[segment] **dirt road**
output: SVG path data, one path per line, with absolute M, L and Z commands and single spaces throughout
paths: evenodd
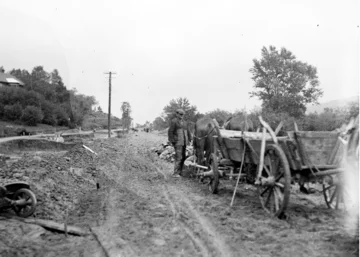
M 358 237 L 354 237 L 344 225 L 344 214 L 327 209 L 320 194 L 307 198 L 293 190 L 287 220 L 271 219 L 262 209 L 253 186 L 240 184 L 233 208 L 229 208 L 235 182 L 227 181 L 221 182 L 219 195 L 211 195 L 206 186 L 191 178 L 174 179 L 169 176 L 173 168 L 172 164 L 159 159 L 156 154 L 151 152 L 150 148 L 166 142 L 166 136 L 151 133 L 139 132 L 130 134 L 124 138 L 96 139 L 84 143 L 98 154 L 97 155 L 78 149 L 72 152 L 42 153 L 27 153 L 22 157 L 27 161 L 19 161 L 16 168 L 1 170 L 7 174 L 23 171 L 25 178 L 31 185 L 39 199 L 39 207 L 34 217 L 50 219 L 78 226 L 89 232 L 85 237 L 72 236 L 49 231 L 38 226 L 0 217 L 0 256 L 210 256 L 358 256 Z M 69 165 L 63 158 L 72 158 Z M 96 182 L 101 186 L 97 190 Z

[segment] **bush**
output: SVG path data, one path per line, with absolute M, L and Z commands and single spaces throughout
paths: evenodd
M 58 127 L 59 126 L 69 126 L 69 117 L 67 113 L 66 114 L 65 110 L 60 107 L 58 107 L 55 111 L 55 113 Z
M 18 103 L 17 103 L 13 105 L 5 105 L 4 110 L 4 117 L 11 121 L 19 120 L 22 114 L 22 108 L 20 104 Z
M 57 124 L 56 115 L 54 111 L 55 108 L 56 110 L 56 106 L 53 104 L 47 101 L 43 100 L 41 103 L 41 109 L 44 116 L 43 115 L 42 123 L 54 126 Z
M 40 108 L 33 106 L 27 106 L 23 112 L 21 119 L 25 124 L 31 126 L 35 126 L 42 121 L 43 117 L 43 114 Z
M 269 124 L 271 128 L 275 131 L 280 122 L 283 121 L 284 123 L 282 129 L 284 131 L 289 131 L 294 130 L 294 118 L 290 116 L 286 113 L 282 112 L 277 112 L 273 111 L 270 109 L 263 109 L 261 113 L 263 119 Z

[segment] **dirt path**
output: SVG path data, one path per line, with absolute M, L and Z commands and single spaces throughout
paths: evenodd
M 206 186 L 191 178 L 174 179 L 169 176 L 174 166 L 162 160 L 149 149 L 167 141 L 165 137 L 151 133 L 140 132 L 129 135 L 125 138 L 116 138 L 96 140 L 85 143 L 98 154 L 92 180 L 79 191 L 71 191 L 74 198 L 73 208 L 69 212 L 69 223 L 90 231 L 87 237 L 66 237 L 62 234 L 47 231 L 37 226 L 33 227 L 13 221 L 0 219 L 0 249 L 7 249 L 0 252 L 4 256 L 97 256 L 101 257 L 118 256 L 287 256 L 358 256 L 358 238 L 347 233 L 343 224 L 344 215 L 326 208 L 321 195 L 310 198 L 295 193 L 291 194 L 291 202 L 288 212 L 288 220 L 272 219 L 263 211 L 255 193 L 255 188 L 250 185 L 240 184 L 234 206 L 229 208 L 234 186 L 232 181 L 222 181 L 218 195 L 211 195 Z M 54 218 L 64 213 L 61 208 L 54 208 L 59 211 Z M 96 189 L 95 182 L 99 183 L 100 188 Z M 29 231 L 25 237 L 21 231 Z M 67 172 L 62 172 L 60 176 L 66 176 Z

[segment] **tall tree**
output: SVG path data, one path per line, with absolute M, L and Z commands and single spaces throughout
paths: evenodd
M 25 85 L 24 88 L 30 90 L 32 87 L 31 74 L 26 70 L 16 69 L 14 69 L 10 71 L 10 74 L 14 76 L 18 79 L 22 81 Z
M 168 125 L 165 120 L 161 117 L 157 117 L 153 122 L 153 128 L 156 130 L 161 130 L 165 129 Z
M 173 117 L 177 109 L 183 109 L 185 112 L 184 119 L 185 119 L 191 122 L 196 122 L 196 120 L 203 116 L 203 115 L 197 112 L 197 107 L 193 105 L 191 105 L 188 99 L 180 97 L 180 98 L 175 99 L 171 100 L 169 104 L 168 105 L 164 107 L 163 111 L 164 111 L 165 120 L 168 124 Z
M 70 113 L 68 113 L 70 117 L 72 123 L 81 126 L 84 119 L 85 115 L 90 113 L 92 110 L 92 106 L 96 104 L 97 104 L 97 102 L 94 96 L 88 96 L 81 94 L 77 94 L 77 91 L 74 87 L 70 92 Z
M 216 119 L 219 125 L 222 126 L 225 122 L 231 115 L 231 113 L 227 111 L 218 109 L 215 109 L 215 110 L 205 113 L 205 116 L 208 117 L 215 119 Z
M 262 108 L 270 109 L 276 112 L 285 112 L 294 117 L 300 117 L 304 115 L 306 110 L 306 104 L 312 103 L 317 105 L 317 100 L 322 96 L 323 92 L 319 87 L 319 82 L 316 67 L 310 65 L 306 63 L 296 60 L 296 58 L 291 52 L 284 48 L 279 51 L 272 45 L 268 49 L 264 46 L 261 51 L 261 60 L 253 59 L 254 66 L 249 70 L 255 83 L 253 92 L 249 92 L 251 97 L 255 96 L 262 100 Z
M 56 93 L 56 101 L 61 103 L 69 101 L 70 95 L 66 88 L 60 75 L 57 69 L 55 69 L 49 74 L 50 78 L 50 83 L 54 89 Z
M 132 120 L 131 115 L 131 107 L 129 102 L 122 102 L 121 108 L 122 116 L 122 120 L 123 128 L 129 130 L 129 129 L 131 125 Z

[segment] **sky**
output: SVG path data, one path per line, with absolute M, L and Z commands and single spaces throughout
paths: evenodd
M 1 35 L 0 40 L 0 64 L 9 72 L 12 68 L 31 70 L 36 66 L 42 65 L 46 71 L 58 70 L 68 89 L 76 88 L 78 93 L 95 97 L 104 112 L 108 112 L 109 85 L 107 71 L 115 72 L 112 81 L 111 114 L 121 118 L 120 105 L 125 101 L 130 103 L 135 123 L 151 122 L 163 112 L 163 108 L 173 99 L 185 96 L 202 114 L 218 108 L 229 111 L 244 109 L 249 110 L 262 104 L 258 99 L 248 97 L 254 84 L 249 71 L 253 64 L 253 59 L 260 59 L 262 47 L 274 46 L 278 49 L 284 47 L 295 55 L 297 59 L 316 67 L 324 96 L 318 101 L 325 102 L 359 95 L 359 3 L 355 0 L 255 0 L 251 1 L 207 0 L 128 0 L 76 1 L 20 0 L 16 1 L 2 0 L 0 6 Z

